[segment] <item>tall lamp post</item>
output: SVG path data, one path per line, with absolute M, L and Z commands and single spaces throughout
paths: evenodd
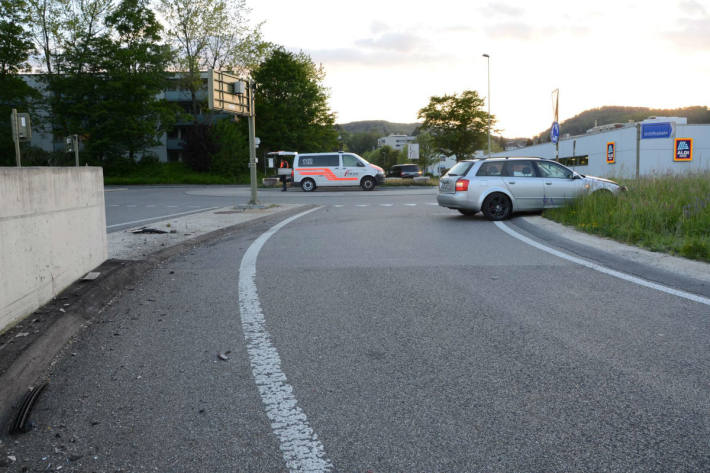
M 488 95 L 487 99 L 488 105 L 488 131 L 487 129 L 488 135 L 488 158 L 491 154 L 491 140 L 490 131 L 491 121 L 491 117 L 490 112 L 491 114 L 490 91 L 490 57 L 488 53 L 481 55 L 487 59 L 488 79 Z

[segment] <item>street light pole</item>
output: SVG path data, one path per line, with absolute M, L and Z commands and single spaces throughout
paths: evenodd
M 488 105 L 488 124 L 487 128 L 488 140 L 488 158 L 491 154 L 491 134 L 490 136 L 491 118 L 490 87 L 490 57 L 488 53 L 481 55 L 487 59 L 488 79 L 488 95 L 487 99 Z

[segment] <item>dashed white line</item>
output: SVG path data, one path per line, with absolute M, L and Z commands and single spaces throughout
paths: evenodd
M 706 305 L 710 306 L 710 299 L 702 296 L 675 289 L 608 268 L 586 260 L 569 255 L 544 245 L 516 232 L 502 222 L 494 222 L 498 228 L 513 237 L 529 245 L 558 257 L 589 268 L 614 277 L 646 287 L 683 298 Z
M 247 250 L 242 259 L 239 275 L 239 303 L 242 325 L 254 378 L 272 428 L 280 443 L 280 448 L 288 469 L 293 472 L 327 472 L 333 469 L 332 463 L 326 458 L 323 446 L 309 424 L 305 414 L 298 405 L 293 390 L 281 368 L 281 360 L 267 330 L 255 282 L 257 257 L 265 242 L 281 228 L 296 219 L 321 208 L 317 207 L 288 218 L 271 228 L 256 239 Z
M 417 205 L 418 204 L 412 203 L 406 203 L 403 205 L 413 207 Z
M 387 203 L 383 203 L 378 205 L 381 205 L 379 206 L 386 207 L 391 207 L 395 204 Z
M 354 206 L 359 207 L 367 207 L 370 205 L 368 204 L 357 204 Z

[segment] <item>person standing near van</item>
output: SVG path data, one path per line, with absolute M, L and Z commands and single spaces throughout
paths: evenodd
M 280 176 L 282 183 L 282 191 L 287 191 L 287 177 L 286 175 L 282 175 Z M 285 169 L 289 167 L 288 161 L 284 159 L 282 159 L 280 163 L 280 168 Z

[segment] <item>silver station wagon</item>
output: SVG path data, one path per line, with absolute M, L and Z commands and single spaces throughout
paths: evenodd
M 518 157 L 460 161 L 440 179 L 437 201 L 440 206 L 457 210 L 465 215 L 471 215 L 481 211 L 488 220 L 502 220 L 508 218 L 512 213 L 522 211 L 533 211 L 562 206 L 584 193 L 599 192 L 610 192 L 615 194 L 625 189 L 611 180 L 582 175 L 556 162 L 540 158 Z

